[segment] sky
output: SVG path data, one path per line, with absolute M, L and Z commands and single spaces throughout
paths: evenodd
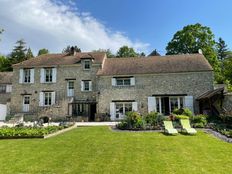
M 17 40 L 24 39 L 35 55 L 42 48 L 46 48 L 53 53 L 59 53 L 68 45 L 76 45 L 80 47 L 82 51 L 92 51 L 100 48 L 105 49 L 110 49 L 115 53 L 121 46 L 126 45 L 132 47 L 138 52 L 144 52 L 148 54 L 155 49 L 163 56 L 166 52 L 165 48 L 175 33 L 186 25 L 198 23 L 210 27 L 215 36 L 216 41 L 219 37 L 223 37 L 230 50 L 232 47 L 232 15 L 231 10 L 232 4 L 232 0 L 135 0 L 19 0 L 0 0 L 0 28 L 4 29 L 3 33 L 0 37 L 0 54 L 7 54 L 11 52 Z

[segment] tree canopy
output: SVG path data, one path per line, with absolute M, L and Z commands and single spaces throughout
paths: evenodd
M 122 46 L 122 48 L 121 46 L 117 52 L 116 57 L 120 58 L 121 57 L 136 57 L 140 55 L 134 51 L 134 49 L 127 46 Z
M 49 52 L 49 50 L 45 48 L 43 48 L 39 50 L 37 55 L 39 56 L 44 54 L 48 54 Z
M 62 52 L 65 53 L 71 53 L 73 51 L 77 52 L 81 52 L 81 50 L 78 46 L 74 45 L 76 46 L 71 46 L 69 45 L 65 48 L 64 48 Z M 72 50 L 73 47 L 74 50 Z
M 220 37 L 217 43 L 216 42 L 217 53 L 218 59 L 222 61 L 223 60 L 227 57 L 227 55 L 228 49 L 226 44 L 224 40 Z

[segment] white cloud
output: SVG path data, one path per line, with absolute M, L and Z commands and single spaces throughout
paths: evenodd
M 112 31 L 87 12 L 80 12 L 75 9 L 72 1 L 66 4 L 56 3 L 50 0 L 0 0 L 0 27 L 4 28 L 5 30 L 0 43 L 0 52 L 7 53 L 5 52 L 10 52 L 16 40 L 23 38 L 36 53 L 42 47 L 48 48 L 51 52 L 60 52 L 66 45 L 77 45 L 84 51 L 90 51 L 94 49 L 102 48 L 106 49 L 109 48 L 114 52 L 123 45 L 127 45 L 134 48 L 138 51 L 144 51 L 148 48 L 149 44 L 138 41 L 133 41 L 124 34 L 118 31 Z

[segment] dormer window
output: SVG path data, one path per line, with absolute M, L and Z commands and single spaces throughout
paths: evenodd
M 90 60 L 84 60 L 84 70 L 89 70 L 90 68 Z

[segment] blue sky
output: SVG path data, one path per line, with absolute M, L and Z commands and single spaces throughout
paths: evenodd
M 60 3 L 56 0 L 24 0 L 20 1 L 14 0 L 0 0 L 0 26 L 6 30 L 3 35 L 0 45 L 0 52 L 5 53 L 9 52 L 17 39 L 24 38 L 30 46 L 35 52 L 40 48 L 46 47 L 53 52 L 60 52 L 62 48 L 69 44 L 79 45 L 83 51 L 89 51 L 99 48 L 109 48 L 115 51 L 122 45 L 128 45 L 135 48 L 138 51 L 145 51 L 147 54 L 156 48 L 161 54 L 165 54 L 165 48 L 168 42 L 171 40 L 174 33 L 189 24 L 200 23 L 211 28 L 216 38 L 221 37 L 225 40 L 230 49 L 232 46 L 232 41 L 231 37 L 232 25 L 231 21 L 232 17 L 231 9 L 232 5 L 232 1 L 228 0 L 203 0 L 175 0 L 109 0 L 71 0 Z M 5 9 L 11 7 L 12 13 Z

